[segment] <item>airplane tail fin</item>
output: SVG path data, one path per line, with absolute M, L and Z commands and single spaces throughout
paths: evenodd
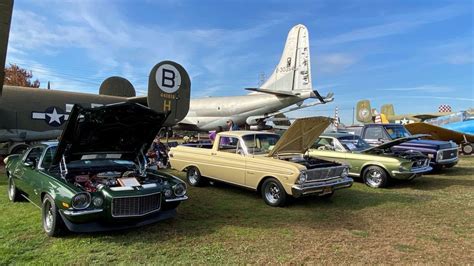
M 362 123 L 371 123 L 372 121 L 372 116 L 370 102 L 369 100 L 361 100 L 357 102 L 356 111 L 356 120 Z
M 292 28 L 289 32 L 280 61 L 270 77 L 260 88 L 264 90 L 293 93 L 300 91 L 312 91 L 310 53 L 308 29 L 303 25 L 299 24 Z
M 9 0 L 7 1 L 1 1 L 0 4 L 0 62 L 0 95 L 2 94 L 4 79 L 5 72 L 4 70 L 7 51 L 8 43 L 10 28 L 11 21 L 13 9 L 13 0 Z
M 391 116 L 395 115 L 394 108 L 393 104 L 386 104 L 382 105 L 381 109 L 381 113 L 385 115 L 386 116 Z

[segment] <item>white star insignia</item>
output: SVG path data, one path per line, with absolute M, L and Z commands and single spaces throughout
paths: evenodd
M 404 117 L 401 121 L 401 124 L 404 125 L 408 124 L 409 120 L 408 120 L 405 118 Z
M 56 108 L 53 108 L 53 112 L 48 114 L 48 113 L 46 114 L 50 119 L 48 123 L 51 124 L 54 122 L 58 122 L 56 123 L 61 124 L 60 118 L 64 115 L 62 114 L 58 114 Z

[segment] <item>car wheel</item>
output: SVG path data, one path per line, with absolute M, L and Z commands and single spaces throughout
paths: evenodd
M 170 210 L 177 208 L 180 204 L 182 202 L 178 201 L 174 201 L 176 202 L 166 202 L 162 203 L 162 205 L 161 210 L 165 211 Z
M 474 149 L 472 144 L 468 143 L 469 144 L 463 144 L 461 148 L 462 151 L 464 155 L 470 155 L 472 154 Z
M 205 178 L 201 176 L 201 174 L 198 168 L 192 166 L 187 169 L 187 180 L 190 185 L 193 186 L 197 187 L 205 185 Z
M 62 219 L 59 214 L 59 212 L 54 200 L 50 195 L 46 194 L 43 200 L 42 207 L 42 220 L 43 228 L 47 235 L 54 237 L 62 235 L 64 233 L 65 229 Z
M 283 187 L 278 180 L 277 180 L 273 178 L 268 178 L 270 179 L 265 180 L 263 184 L 262 183 L 262 188 L 261 190 L 262 196 L 266 204 L 267 204 L 274 207 L 284 206 L 285 205 L 287 196 L 285 191 Z
M 387 186 L 388 185 L 389 177 L 385 171 L 380 167 L 376 166 L 369 166 L 364 170 L 363 177 L 364 183 L 370 187 L 377 188 L 382 188 Z
M 14 183 L 14 182 L 13 178 L 9 177 L 8 180 L 8 196 L 10 201 L 12 202 L 16 202 L 20 201 L 20 196 L 19 192 Z

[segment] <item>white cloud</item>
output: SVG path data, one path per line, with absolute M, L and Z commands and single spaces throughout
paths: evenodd
M 352 65 L 357 61 L 355 57 L 351 55 L 342 53 L 335 53 L 331 54 L 327 54 L 319 56 L 316 60 L 316 64 L 318 71 L 329 73 L 337 72 L 342 70 Z
M 454 90 L 455 89 L 451 87 L 432 85 L 423 85 L 419 86 L 407 87 L 385 88 L 381 89 L 376 89 L 379 91 L 392 91 L 411 92 L 420 92 L 435 93 L 439 93 L 450 92 Z
M 426 24 L 437 22 L 449 19 L 467 12 L 465 8 L 458 6 L 448 6 L 446 7 L 420 12 L 388 17 L 387 22 L 380 24 L 356 29 L 330 37 L 316 40 L 316 45 L 327 45 L 327 46 L 345 43 L 365 40 L 378 38 L 405 33 L 415 29 Z

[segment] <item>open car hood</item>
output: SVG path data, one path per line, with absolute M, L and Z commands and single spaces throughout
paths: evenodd
M 268 156 L 272 157 L 279 154 L 288 153 L 304 153 L 313 145 L 316 140 L 331 123 L 333 119 L 326 117 L 311 117 L 307 118 L 296 119 L 275 145 L 268 155 Z
M 77 104 L 73 107 L 64 130 L 62 134 L 52 163 L 52 167 L 58 165 L 64 155 L 66 163 L 76 160 L 80 160 L 85 154 L 89 159 L 100 158 L 110 158 L 134 161 L 139 154 L 146 152 L 166 119 L 167 113 L 158 113 L 140 104 L 127 102 L 95 108 L 85 108 Z
M 384 143 L 378 146 L 372 147 L 368 149 L 361 151 L 362 152 L 369 152 L 374 150 L 387 149 L 405 142 L 423 137 L 428 136 L 430 136 L 426 134 L 416 134 L 418 135 L 414 135 L 407 137 L 396 139 L 389 142 Z

